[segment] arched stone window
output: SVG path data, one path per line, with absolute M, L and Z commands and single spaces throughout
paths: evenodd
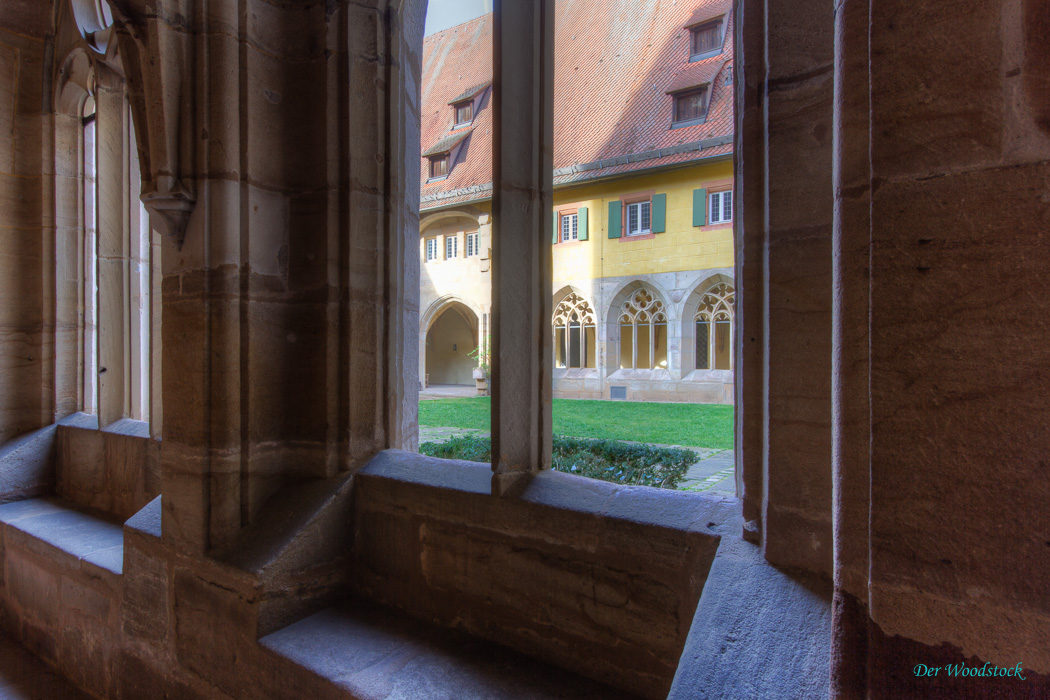
M 735 290 L 726 283 L 720 283 L 709 290 L 702 296 L 695 317 L 696 369 L 709 369 L 732 370 L 732 339 L 734 320 Z
M 83 410 L 96 415 L 98 408 L 97 305 L 97 249 L 98 199 L 96 121 L 96 109 L 94 97 L 90 95 L 84 99 L 81 116 L 82 136 L 81 170 L 83 187 L 82 200 L 82 216 L 83 238 L 82 242 L 83 290 L 83 339 Z
M 647 289 L 639 289 L 624 302 L 620 310 L 620 369 L 667 369 L 667 318 L 663 303 L 659 300 Z
M 596 332 L 595 315 L 590 303 L 574 292 L 564 298 L 555 310 L 553 318 L 555 345 L 555 368 L 595 368 Z

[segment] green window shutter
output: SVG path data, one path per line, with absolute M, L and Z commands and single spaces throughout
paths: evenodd
M 654 233 L 661 233 L 665 231 L 666 211 L 666 194 L 654 194 L 652 200 L 652 208 L 651 231 Z
M 621 203 L 619 200 L 609 201 L 608 220 L 608 239 L 621 238 Z
M 588 240 L 588 209 L 585 207 L 580 207 L 577 212 L 578 218 L 577 222 L 578 228 L 578 240 Z
M 698 227 L 706 225 L 706 188 L 693 190 L 693 226 Z
M 558 212 L 554 210 L 553 214 L 552 231 L 552 244 L 557 244 L 559 240 L 559 236 L 560 230 L 559 231 L 560 218 Z

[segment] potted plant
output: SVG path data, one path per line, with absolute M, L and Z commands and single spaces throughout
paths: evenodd
M 490 363 L 489 344 L 488 342 L 483 346 L 478 346 L 467 355 L 475 361 L 475 367 L 473 370 L 473 378 L 475 379 L 476 387 L 479 396 L 485 396 L 489 394 Z

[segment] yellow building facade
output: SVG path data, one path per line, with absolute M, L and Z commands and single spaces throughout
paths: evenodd
M 555 397 L 731 403 L 733 399 L 732 335 L 734 331 L 731 5 L 698 2 L 643 11 L 633 20 L 668 39 L 658 50 L 640 34 L 613 22 L 626 58 L 592 54 L 602 41 L 587 39 L 587 33 L 605 31 L 566 12 L 556 23 L 553 244 L 553 384 Z M 491 252 L 494 228 L 491 216 L 491 70 L 486 53 L 492 27 L 485 16 L 426 38 L 424 54 L 420 228 L 420 386 L 473 383 L 477 347 L 486 345 L 491 311 Z M 592 103 L 610 105 L 595 112 Z

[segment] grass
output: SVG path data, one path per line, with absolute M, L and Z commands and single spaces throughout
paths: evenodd
M 682 445 L 726 450 L 734 445 L 733 407 L 728 405 L 553 399 L 553 432 L 559 435 L 608 440 L 623 440 L 648 443 Z M 419 408 L 419 424 L 427 426 L 490 430 L 490 397 L 421 400 Z

